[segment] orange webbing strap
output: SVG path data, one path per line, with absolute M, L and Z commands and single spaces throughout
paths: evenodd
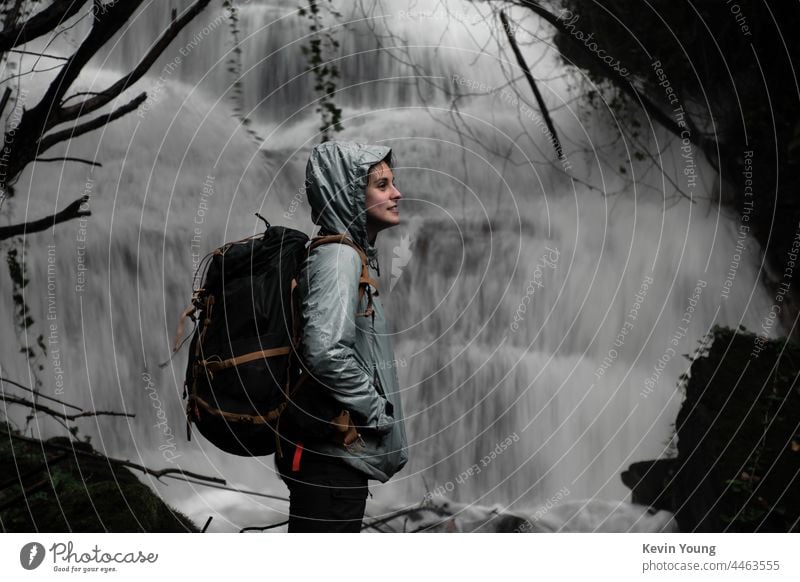
M 210 372 L 215 372 L 259 359 L 272 357 L 289 354 L 292 349 L 287 346 L 282 347 L 256 351 L 229 359 L 218 361 L 212 361 L 202 360 L 198 363 L 203 366 Z
M 375 288 L 374 295 L 379 295 L 378 286 L 377 282 L 369 276 L 369 270 L 366 253 L 346 234 L 336 234 L 316 237 L 311 242 L 308 249 L 308 254 L 313 249 L 320 245 L 334 243 L 345 244 L 353 248 L 358 252 L 362 265 L 362 271 L 359 280 L 359 305 L 363 299 L 364 293 L 367 292 L 368 300 L 367 308 L 362 312 L 357 312 L 356 316 L 372 316 L 374 311 L 372 298 L 373 294 L 369 287 Z

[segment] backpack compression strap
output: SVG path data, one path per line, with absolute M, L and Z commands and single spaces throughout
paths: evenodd
M 335 234 L 315 237 L 311 242 L 308 248 L 308 254 L 319 245 L 335 243 L 345 244 L 353 248 L 358 252 L 362 265 L 362 270 L 359 281 L 359 305 L 366 291 L 368 298 L 368 304 L 365 311 L 356 313 L 357 316 L 374 316 L 374 312 L 371 287 L 375 289 L 374 295 L 379 295 L 378 286 L 377 282 L 369 276 L 369 270 L 366 253 L 346 234 Z

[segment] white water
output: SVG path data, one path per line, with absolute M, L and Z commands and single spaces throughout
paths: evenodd
M 582 126 L 567 106 L 554 113 L 577 177 L 621 194 L 605 197 L 543 163 L 553 155 L 532 120 L 495 94 L 459 104 L 474 137 L 461 143 L 446 109 L 448 100 L 427 87 L 424 102 L 413 87 L 391 79 L 414 74 L 410 68 L 377 51 L 363 22 L 339 33 L 346 57 L 341 61 L 345 131 L 337 139 L 380 141 L 396 149 L 398 185 L 404 194 L 403 225 L 380 235 L 383 301 L 392 323 L 405 409 L 411 461 L 386 486 L 373 482 L 368 514 L 379 514 L 385 506 L 417 503 L 429 488 L 460 502 L 503 506 L 524 514 L 568 489 L 567 500 L 625 501 L 629 496 L 618 475 L 632 462 L 662 456 L 681 400 L 675 384 L 698 340 L 713 323 L 757 328 L 770 302 L 756 280 L 757 256 L 752 238 L 728 299 L 720 296 L 735 246 L 735 225 L 702 202 L 663 206 L 675 189 L 652 174 L 628 186 L 594 157 L 577 152 L 578 146 L 609 141 L 607 126 Z M 274 478 L 272 459 L 236 459 L 219 452 L 198 436 L 185 441 L 181 394 L 185 353 L 164 371 L 155 366 L 167 357 L 178 313 L 188 301 L 193 264 L 192 235 L 203 254 L 223 242 L 253 234 L 260 226 L 251 213 L 258 210 L 275 222 L 310 231 L 306 201 L 287 219 L 319 121 L 314 115 L 312 83 L 305 77 L 278 88 L 305 68 L 297 41 L 308 25 L 297 16 L 253 1 L 242 13 L 246 69 L 261 56 L 276 53 L 245 76 L 246 106 L 256 107 L 256 128 L 267 140 L 263 157 L 231 116 L 224 53 L 230 42 L 223 20 L 159 86 L 163 66 L 220 12 L 207 11 L 127 96 L 149 89 L 152 98 L 141 118 L 135 114 L 69 144 L 68 155 L 95 158 L 104 165 L 92 173 L 92 216 L 85 230 L 87 265 L 85 289 L 77 293 L 79 223 L 72 222 L 31 237 L 26 262 L 35 295 L 27 295 L 36 324 L 33 336 L 55 329 L 41 376 L 44 394 L 56 394 L 52 349 L 59 349 L 64 371 L 63 399 L 86 407 L 134 412 L 136 419 L 105 418 L 80 421 L 81 431 L 106 453 L 157 467 L 170 466 L 160 451 L 166 440 L 154 427 L 162 406 L 175 437 L 178 467 L 224 477 L 230 485 L 285 496 L 286 488 Z M 497 88 L 504 83 L 494 42 L 479 56 L 490 29 L 455 20 L 444 33 L 442 19 L 401 16 L 405 5 L 383 3 L 383 26 L 408 39 L 415 63 L 444 86 L 456 75 Z M 169 487 L 153 483 L 167 500 L 199 521 L 215 514 L 214 531 L 280 521 L 287 504 L 170 481 Z M 13 204 L 15 222 L 53 212 L 43 193 L 58 189 L 58 208 L 82 194 L 90 172 L 83 165 L 40 164 L 26 173 Z M 147 10 L 99 69 L 87 71 L 80 82 L 86 90 L 106 86 L 147 47 L 168 9 L 159 3 Z M 667 350 L 699 278 L 707 282 L 687 330 L 651 393 L 642 394 L 644 383 Z M 601 378 L 595 376 L 648 275 L 654 280 L 616 359 Z M 26 365 L 6 332 L 2 353 L 3 374 L 32 384 Z M 540 45 L 524 48 L 538 78 L 553 77 L 559 69 Z M 390 292 L 393 251 L 405 236 L 411 237 L 411 255 Z M 48 321 L 48 244 L 55 244 L 54 304 Z M 13 314 L 7 276 L 0 290 L 0 316 L 9 329 Z M 542 83 L 553 109 L 567 95 L 562 82 Z M 516 330 L 510 325 L 533 277 L 538 283 Z M 559 250 L 554 268 L 535 269 L 546 247 Z M 706 172 L 693 195 L 708 197 L 713 176 Z M 45 84 L 43 74 L 27 82 L 33 96 Z M 41 431 L 51 435 L 64 430 L 46 420 Z M 512 164 L 491 150 L 509 148 Z M 537 140 L 518 138 L 522 123 Z M 511 443 L 492 457 L 492 451 L 509 436 Z M 213 195 L 202 195 L 205 181 L 213 182 Z M 471 8 L 452 2 L 459 15 Z

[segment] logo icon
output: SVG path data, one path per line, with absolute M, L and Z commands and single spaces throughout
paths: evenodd
M 410 235 L 405 234 L 401 236 L 400 244 L 393 249 L 394 258 L 392 258 L 391 269 L 391 278 L 389 291 L 391 292 L 393 288 L 402 274 L 404 268 L 408 263 L 412 256 L 411 247 L 412 239 Z
M 42 544 L 35 542 L 30 542 L 23 546 L 20 552 L 20 562 L 23 568 L 27 570 L 33 570 L 40 566 L 45 557 L 45 549 Z

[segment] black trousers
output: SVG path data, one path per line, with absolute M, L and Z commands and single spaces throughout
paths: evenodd
M 280 476 L 290 490 L 290 511 L 288 532 L 360 532 L 368 493 L 368 475 L 348 465 L 339 458 L 320 454 L 304 447 L 302 441 L 298 440 L 293 443 L 282 443 L 283 459 L 275 458 L 275 464 Z

